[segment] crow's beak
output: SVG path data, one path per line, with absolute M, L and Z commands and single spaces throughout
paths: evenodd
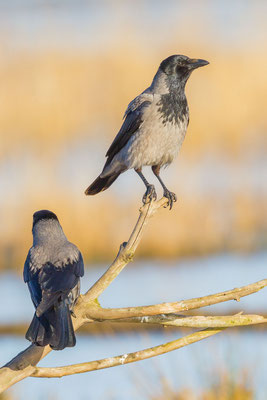
M 191 69 L 194 69 L 208 65 L 209 63 L 208 61 L 201 59 L 191 59 L 188 61 L 188 65 L 189 65 Z

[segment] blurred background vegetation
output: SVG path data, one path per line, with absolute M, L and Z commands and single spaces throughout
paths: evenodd
M 84 190 L 102 169 L 105 152 L 120 127 L 123 114 L 128 103 L 150 84 L 161 60 L 170 55 L 179 53 L 210 60 L 208 68 L 194 72 L 187 86 L 187 95 L 190 109 L 190 123 L 186 139 L 178 160 L 163 173 L 170 188 L 178 194 L 179 201 L 171 213 L 164 211 L 151 225 L 138 253 L 139 257 L 162 257 L 174 258 L 230 250 L 247 252 L 267 248 L 267 173 L 266 169 L 267 139 L 267 99 L 267 58 L 266 54 L 267 30 L 265 19 L 266 3 L 262 1 L 251 2 L 193 1 L 137 1 L 133 2 L 111 1 L 15 1 L 0 3 L 0 140 L 0 268 L 21 268 L 27 251 L 31 243 L 32 212 L 45 207 L 57 213 L 68 237 L 80 247 L 87 262 L 107 259 L 115 255 L 120 242 L 126 238 L 136 218 L 144 188 L 140 179 L 131 171 L 120 177 L 110 190 L 93 198 L 84 197 Z M 146 175 L 156 182 L 148 171 Z

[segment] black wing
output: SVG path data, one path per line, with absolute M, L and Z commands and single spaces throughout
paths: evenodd
M 108 158 L 105 166 L 109 164 L 117 153 L 124 147 L 132 136 L 139 128 L 143 121 L 143 113 L 146 107 L 147 107 L 152 103 L 147 100 L 141 101 L 143 102 L 138 101 L 139 105 L 135 108 L 135 99 L 129 106 L 126 112 L 126 116 L 121 128 L 111 145 L 106 154 Z
M 24 267 L 23 274 L 24 281 L 25 283 L 29 281 L 31 273 L 30 275 L 30 252 L 29 250 L 27 257 L 25 261 Z
M 31 257 L 29 252 L 25 261 L 23 274 L 24 280 L 28 285 L 32 301 L 36 309 L 42 298 L 42 293 L 41 288 L 38 282 L 38 272 L 35 272 L 31 267 L 30 263 Z

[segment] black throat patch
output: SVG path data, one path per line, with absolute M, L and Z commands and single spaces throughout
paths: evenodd
M 167 82 L 169 89 L 169 93 L 163 94 L 157 104 L 158 108 L 158 112 L 162 115 L 160 117 L 164 126 L 168 123 L 175 124 L 179 124 L 180 121 L 184 121 L 185 118 L 188 118 L 188 106 L 186 97 L 184 91 L 184 85 L 180 84 L 177 82 L 172 82 L 168 79 Z

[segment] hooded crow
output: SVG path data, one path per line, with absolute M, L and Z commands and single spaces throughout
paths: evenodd
M 24 280 L 28 286 L 32 300 L 36 310 L 32 321 L 26 334 L 26 338 L 37 346 L 45 346 L 49 344 L 54 350 L 61 350 L 67 347 L 72 347 L 76 345 L 76 340 L 72 323 L 71 316 L 75 304 L 80 293 L 80 279 L 84 274 L 84 267 L 82 255 L 76 246 L 68 241 L 64 233 L 56 215 L 52 212 L 47 210 L 42 210 L 34 213 L 33 218 L 33 245 L 30 249 L 24 265 Z
M 189 113 L 187 101 L 185 94 L 185 85 L 193 70 L 210 63 L 201 59 L 192 59 L 183 55 L 173 55 L 162 61 L 150 87 L 140 94 L 129 104 L 124 116 L 124 121 L 118 133 L 106 154 L 107 160 L 101 173 L 91 185 L 85 191 L 85 195 L 94 195 L 107 189 L 118 177 L 122 173 L 129 169 L 134 168 L 146 186 L 146 191 L 143 197 L 144 203 L 157 197 L 154 185 L 148 183 L 142 172 L 142 166 L 151 166 L 154 173 L 163 188 L 163 195 L 168 198 L 170 210 L 176 199 L 176 195 L 167 189 L 160 176 L 160 169 L 170 164 L 177 155 L 184 140 L 189 120 Z

